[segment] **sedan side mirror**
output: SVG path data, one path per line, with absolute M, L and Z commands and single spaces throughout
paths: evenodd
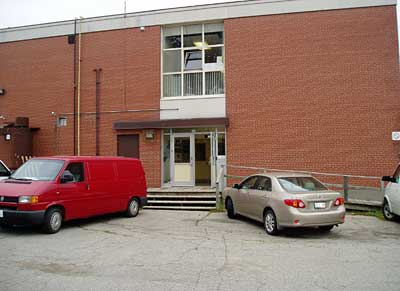
M 234 189 L 240 189 L 240 185 L 235 183 L 233 186 Z
M 60 179 L 60 182 L 63 183 L 73 182 L 74 181 L 74 177 L 70 171 L 65 171 L 62 175 Z
M 383 176 L 382 179 L 382 181 L 391 182 L 396 183 L 396 179 L 394 177 L 388 176 Z

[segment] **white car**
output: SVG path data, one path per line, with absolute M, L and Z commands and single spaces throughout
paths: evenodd
M 386 219 L 391 221 L 396 219 L 396 216 L 400 216 L 400 163 L 392 176 L 383 176 L 381 180 L 389 183 L 386 185 L 383 205 L 383 214 Z
M 8 178 L 11 174 L 11 172 L 9 168 L 0 160 L 0 181 Z

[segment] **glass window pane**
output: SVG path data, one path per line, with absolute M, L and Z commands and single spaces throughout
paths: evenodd
M 205 62 L 204 69 L 207 70 L 222 70 L 224 69 L 223 56 L 223 48 L 221 47 L 211 47 L 213 48 L 206 49 L 205 52 Z
M 181 72 L 181 50 L 174 50 L 170 51 L 164 51 L 163 54 L 163 71 L 164 73 L 171 72 Z
M 164 49 L 173 48 L 180 48 L 181 46 L 181 28 L 179 27 L 172 27 L 168 28 L 164 28 L 163 30 L 164 42 Z
M 170 152 L 170 135 L 164 135 L 163 138 L 163 182 L 165 183 L 169 183 L 170 181 L 170 159 L 171 161 Z
M 221 23 L 217 23 L 213 24 L 205 24 L 204 27 L 205 42 L 209 45 L 223 44 L 223 24 Z
M 224 73 L 220 71 L 216 71 L 218 72 L 206 72 L 205 75 L 205 90 L 206 90 L 205 94 L 208 95 L 213 95 L 224 94 Z
M 200 50 L 185 50 L 184 53 L 184 69 L 185 71 L 196 70 L 202 70 L 202 51 Z
M 220 156 L 225 156 L 225 134 L 218 133 L 218 151 L 217 155 Z
M 203 95 L 202 91 L 203 83 L 202 73 L 191 73 L 189 74 L 184 74 L 184 95 L 187 96 L 194 96 Z
M 184 41 L 184 47 L 188 47 L 201 46 L 202 44 L 202 25 L 188 25 L 183 27 Z
M 181 74 L 175 74 L 173 75 L 164 75 L 163 78 L 163 96 L 166 97 L 181 96 Z
M 175 143 L 174 147 L 175 155 L 175 163 L 190 163 L 190 138 L 186 137 L 175 137 Z

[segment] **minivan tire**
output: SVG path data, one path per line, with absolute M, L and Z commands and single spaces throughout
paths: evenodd
M 390 211 L 390 207 L 388 202 L 385 198 L 383 204 L 382 208 L 382 212 L 385 219 L 389 221 L 394 221 L 396 218 L 395 214 L 394 214 Z
M 237 216 L 236 215 L 234 208 L 233 201 L 232 202 L 231 198 L 227 198 L 226 203 L 227 214 L 228 218 L 233 219 Z
M 126 212 L 126 216 L 129 217 L 136 217 L 138 215 L 140 207 L 140 204 L 137 198 L 134 198 L 129 201 L 128 206 Z
M 264 228 L 268 235 L 276 235 L 279 233 L 277 221 L 275 213 L 270 209 L 266 211 L 264 215 Z
M 59 208 L 54 207 L 49 209 L 48 209 L 45 214 L 43 227 L 42 230 L 46 233 L 48 234 L 52 234 L 57 233 L 60 229 L 62 225 L 63 219 L 63 214 L 61 209 Z

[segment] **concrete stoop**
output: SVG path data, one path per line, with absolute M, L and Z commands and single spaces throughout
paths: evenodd
M 148 195 L 147 193 L 148 203 L 145 207 L 147 209 L 158 209 L 181 210 L 202 210 L 207 211 L 216 207 L 216 197 L 215 190 L 211 189 L 199 188 L 200 189 L 194 188 L 162 188 L 158 189 L 148 189 Z

